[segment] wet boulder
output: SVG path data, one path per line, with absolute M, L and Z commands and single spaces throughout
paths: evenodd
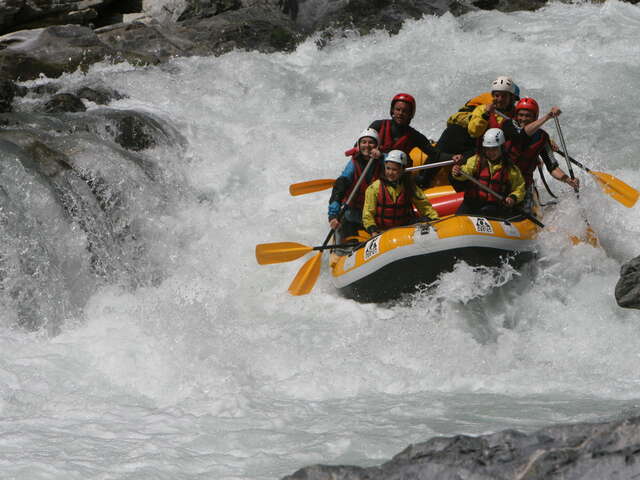
M 0 113 L 6 113 L 12 111 L 12 103 L 15 96 L 16 90 L 15 83 L 9 80 L 0 80 Z
M 602 423 L 587 423 L 550 426 L 529 434 L 511 430 L 475 437 L 464 435 L 449 437 L 437 437 L 422 443 L 411 445 L 388 462 L 378 466 L 370 467 L 317 465 L 303 468 L 282 480 L 363 480 L 420 479 L 456 480 L 462 479 L 489 480 L 514 480 L 518 479 L 537 480 L 595 480 L 614 478 L 632 479 L 640 476 L 640 416 Z
M 83 112 L 86 111 L 86 107 L 80 98 L 70 93 L 62 93 L 54 95 L 45 105 L 44 108 L 47 113 L 79 112 Z
M 129 52 L 117 51 L 102 42 L 93 30 L 87 27 L 75 25 L 63 25 L 11 33 L 0 37 L 0 78 L 11 79 L 29 80 L 38 78 L 42 75 L 52 78 L 56 78 L 67 72 L 73 72 L 78 69 L 86 70 L 90 65 L 107 59 L 114 62 L 127 60 L 135 64 L 147 64 L 148 56 L 140 55 Z
M 115 90 L 106 87 L 98 86 L 92 87 L 86 86 L 82 86 L 74 93 L 80 98 L 90 101 L 99 105 L 105 105 L 109 103 L 113 100 L 119 100 L 126 97 Z
M 619 307 L 628 308 L 640 309 L 640 256 L 639 256 L 622 265 L 621 270 L 620 278 L 617 283 L 615 289 L 615 297 Z

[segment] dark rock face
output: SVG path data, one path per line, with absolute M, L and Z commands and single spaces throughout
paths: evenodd
M 77 112 L 83 112 L 87 110 L 81 99 L 72 94 L 66 93 L 54 95 L 45 105 L 45 111 L 48 113 Z
M 115 3 L 120 3 L 116 0 L 7 0 L 0 4 L 0 34 L 21 29 L 32 28 L 40 28 L 55 25 L 78 24 L 86 24 L 97 19 L 100 13 L 111 7 Z
M 5 80 L 0 80 L 0 113 L 12 112 L 12 103 L 16 93 L 16 87 L 13 81 Z
M 33 30 L 20 31 L 0 37 L 0 78 L 19 80 L 28 80 L 37 78 L 42 74 L 51 78 L 56 78 L 66 72 L 72 72 L 79 68 L 83 70 L 94 63 L 108 59 L 115 62 L 127 60 L 134 64 L 157 63 L 157 58 L 147 55 L 138 55 L 131 52 L 115 50 L 103 43 L 98 37 L 94 31 L 89 28 L 75 25 L 65 25 Z
M 640 255 L 626 263 L 621 268 L 621 275 L 615 287 L 615 297 L 619 306 L 626 308 L 640 309 Z
M 84 86 L 77 90 L 76 95 L 80 98 L 85 99 L 100 105 L 105 105 L 109 103 L 113 100 L 119 100 L 125 97 L 117 91 L 104 87 L 94 87 Z
M 330 466 L 319 465 L 303 468 L 283 480 L 388 480 L 392 479 L 457 480 L 463 479 L 484 480 L 596 480 L 618 478 L 630 479 L 640 475 L 640 416 L 619 421 L 599 424 L 582 424 L 548 427 L 528 435 L 512 430 L 476 437 L 460 435 L 449 438 L 435 438 L 423 443 L 410 446 L 390 461 L 378 467 Z

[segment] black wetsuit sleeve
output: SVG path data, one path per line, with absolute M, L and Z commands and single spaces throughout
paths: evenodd
M 377 130 L 375 131 L 379 131 L 382 125 L 383 121 L 384 120 L 376 120 L 372 122 L 368 128 L 371 128 Z
M 550 173 L 554 170 L 559 167 L 558 161 L 556 159 L 550 146 L 548 142 L 541 150 L 539 154 L 543 161 L 547 169 Z
M 515 140 L 522 135 L 526 135 L 523 129 L 515 126 L 513 120 L 505 120 L 502 130 L 503 130 L 505 137 L 507 141 L 511 140 Z
M 414 130 L 414 141 L 415 145 L 428 155 L 428 163 L 433 163 L 437 162 L 451 160 L 452 154 L 447 153 L 443 152 L 436 147 L 433 147 L 432 143 L 428 140 L 426 136 Z

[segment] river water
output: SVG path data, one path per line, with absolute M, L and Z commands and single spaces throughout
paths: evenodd
M 627 209 L 603 193 L 586 173 L 577 171 L 584 186 L 579 201 L 561 183 L 549 181 L 562 202 L 545 217 L 538 262 L 520 271 L 474 269 L 462 264 L 427 291 L 385 305 L 361 304 L 341 298 L 332 287 L 326 265 L 312 294 L 300 298 L 287 295 L 286 289 L 305 259 L 261 268 L 255 263 L 255 244 L 282 240 L 317 245 L 325 238 L 328 191 L 294 198 L 287 193 L 291 182 L 335 177 L 346 162 L 343 152 L 372 120 L 387 117 L 389 99 L 399 91 L 413 93 L 419 105 L 412 125 L 436 140 L 448 116 L 470 98 L 486 90 L 496 75 L 508 74 L 546 110 L 557 104 L 569 153 L 593 169 L 610 173 L 639 188 L 637 157 L 640 123 L 634 99 L 640 76 L 640 7 L 612 0 L 599 4 L 553 4 L 535 13 L 482 12 L 407 22 L 399 35 L 346 36 L 319 50 L 311 39 L 291 54 L 230 53 L 218 58 L 185 58 L 157 68 L 97 65 L 85 76 L 75 73 L 57 81 L 70 85 L 99 79 L 129 97 L 112 103 L 112 108 L 145 110 L 171 123 L 185 139 L 184 145 L 154 150 L 148 154 L 165 172 L 160 184 L 166 202 L 159 208 L 152 197 L 157 190 L 140 190 L 140 204 L 156 206 L 137 210 L 138 238 L 148 249 L 147 261 L 159 272 L 151 282 L 96 284 L 76 310 L 58 319 L 57 331 L 27 332 L 4 320 L 0 326 L 0 464 L 3 479 L 276 479 L 312 463 L 375 465 L 386 460 L 406 446 L 438 435 L 481 434 L 512 427 L 528 432 L 553 423 L 602 420 L 639 412 L 640 403 L 640 312 L 617 308 L 613 294 L 621 263 L 640 254 L 640 219 L 636 209 Z M 603 248 L 570 244 L 567 237 L 582 232 L 586 215 Z M 109 162 L 96 147 L 93 160 Z M 545 128 L 557 139 L 552 122 Z

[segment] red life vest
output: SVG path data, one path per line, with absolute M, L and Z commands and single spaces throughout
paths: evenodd
M 384 120 L 378 132 L 379 136 L 379 147 L 380 151 L 385 153 L 394 150 L 402 150 L 408 155 L 411 150 L 416 146 L 414 142 L 414 129 L 411 127 L 407 127 L 407 133 L 394 141 L 392 137 L 391 128 L 391 120 Z
M 363 209 L 365 198 L 365 193 L 368 186 L 380 177 L 381 171 L 381 161 L 374 160 L 374 165 L 369 169 L 370 179 L 364 178 L 360 185 L 357 193 L 351 201 L 350 208 L 355 209 Z M 349 197 L 356 183 L 363 173 L 363 169 L 356 157 L 357 154 L 352 156 L 351 161 L 354 167 L 354 171 L 353 182 L 350 188 L 346 191 L 342 202 L 345 202 Z
M 533 182 L 533 174 L 539 163 L 538 157 L 541 151 L 549 141 L 549 136 L 544 130 L 538 130 L 539 135 L 533 135 L 530 145 L 524 145 L 524 140 L 518 141 L 506 141 L 505 147 L 510 159 L 521 171 L 524 177 L 526 186 L 529 187 Z
M 390 228 L 409 224 L 414 217 L 411 199 L 411 195 L 404 190 L 402 192 L 394 202 L 383 181 L 380 179 L 377 200 L 376 213 L 374 218 L 376 224 L 382 231 Z
M 504 158 L 503 163 L 501 168 L 491 175 L 488 161 L 484 158 L 480 158 L 474 176 L 479 182 L 504 197 L 510 192 L 510 181 L 508 173 L 509 168 Z M 496 197 L 486 192 L 470 182 L 465 191 L 465 198 L 479 200 L 485 203 L 498 203 L 501 201 Z

